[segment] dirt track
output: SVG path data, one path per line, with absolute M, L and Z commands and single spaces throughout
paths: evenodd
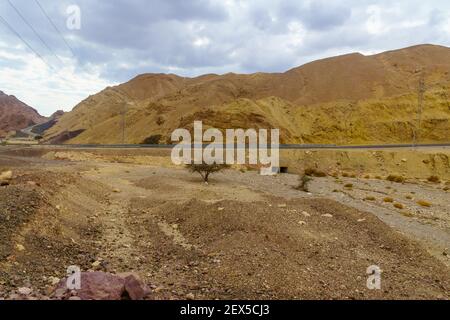
M 450 283 L 449 269 L 444 264 L 446 256 L 440 257 L 441 261 L 430 255 L 425 249 L 438 256 L 438 246 L 417 237 L 420 244 L 409 239 L 415 236 L 405 228 L 402 235 L 371 214 L 340 204 L 349 198 L 331 200 L 333 181 L 317 179 L 312 183 L 310 195 L 294 190 L 295 176 L 261 177 L 253 172 L 230 171 L 215 175 L 209 185 L 202 184 L 197 177 L 179 169 L 116 163 L 48 161 L 39 158 L 17 159 L 0 156 L 0 167 L 13 169 L 16 176 L 11 186 L 0 188 L 0 227 L 4 228 L 0 250 L 0 290 L 8 297 L 11 290 L 21 286 L 33 286 L 37 297 L 47 295 L 52 277 L 62 278 L 68 265 L 80 265 L 84 270 L 99 269 L 111 272 L 134 271 L 153 287 L 153 299 L 184 299 L 190 292 L 198 299 L 286 299 L 307 298 L 330 299 L 414 298 L 418 299 L 441 298 L 449 299 Z M 382 290 L 368 290 L 366 286 L 366 268 L 376 264 L 382 268 Z M 439 221 L 427 226 L 448 235 L 448 214 L 438 213 Z M 351 196 L 360 197 L 356 189 Z

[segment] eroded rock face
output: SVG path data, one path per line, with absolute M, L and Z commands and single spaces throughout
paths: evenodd
M 16 97 L 8 95 L 0 91 L 0 137 L 4 137 L 10 131 L 20 130 L 32 125 L 44 122 L 46 118 L 41 116 L 37 111 L 19 100 Z
M 65 300 L 68 299 L 75 299 L 72 297 L 77 297 L 82 300 L 142 300 L 149 294 L 149 290 L 136 274 L 127 274 L 115 275 L 103 272 L 83 272 L 81 275 L 81 289 L 77 290 L 71 290 L 67 288 L 67 278 L 60 281 L 53 293 L 52 298 Z

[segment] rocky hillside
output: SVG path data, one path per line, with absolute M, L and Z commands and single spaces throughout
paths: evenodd
M 23 129 L 30 126 L 35 124 L 42 123 L 46 118 L 41 116 L 37 111 L 19 100 L 16 97 L 8 95 L 0 91 L 0 137 L 6 136 L 8 132 Z
M 370 56 L 365 56 L 357 53 L 315 61 L 283 73 L 230 74 L 220 75 L 211 74 L 193 78 L 185 78 L 174 75 L 158 74 L 143 74 L 117 87 L 110 87 L 83 101 L 70 112 L 64 115 L 56 125 L 46 131 L 46 141 L 61 141 L 61 137 L 68 137 L 68 143 L 121 143 L 124 113 L 126 125 L 125 143 L 141 143 L 147 138 L 161 136 L 160 142 L 168 142 L 172 131 L 176 128 L 192 126 L 194 120 L 202 120 L 206 125 L 221 128 L 281 128 L 283 143 L 331 143 L 342 144 L 411 142 L 414 132 L 422 143 L 450 141 L 450 103 L 448 99 L 450 92 L 450 48 L 431 45 L 421 45 Z M 424 108 L 420 120 L 417 114 L 419 81 L 422 77 L 425 83 Z

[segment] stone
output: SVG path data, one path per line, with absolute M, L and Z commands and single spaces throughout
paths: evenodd
M 22 287 L 18 289 L 18 293 L 21 295 L 27 296 L 30 295 L 33 290 L 30 288 L 24 287 Z
M 93 271 L 95 272 L 81 272 L 81 289 L 76 291 L 76 296 L 83 300 L 126 300 L 130 299 L 135 300 L 141 300 L 146 296 L 149 291 L 136 274 L 126 274 L 116 275 L 104 272 Z M 55 289 L 54 296 L 60 298 L 71 295 L 66 286 L 67 279 L 62 279 Z
M 48 278 L 48 280 L 51 284 L 51 285 L 55 286 L 56 285 L 60 282 L 60 279 L 56 277 L 51 276 L 51 277 Z
M 195 295 L 192 293 L 190 293 L 186 295 L 186 299 L 189 300 L 194 300 L 195 299 Z
M 20 252 L 25 251 L 25 247 L 21 244 L 16 244 L 16 249 Z
M 299 221 L 298 223 L 301 225 L 305 225 L 308 224 L 304 221 Z
M 323 214 L 322 217 L 329 218 L 333 218 L 333 215 L 329 214 Z
M 304 211 L 303 210 L 302 215 L 306 217 L 311 217 L 311 216 L 308 212 Z
M 101 261 L 98 260 L 96 261 L 91 264 L 93 268 L 94 267 L 95 268 L 100 266 L 101 265 Z
M 13 176 L 13 172 L 11 171 L 5 171 L 0 174 L 0 181 L 8 181 L 12 180 Z
M 279 203 L 278 208 L 285 208 L 288 206 L 285 204 L 280 204 Z

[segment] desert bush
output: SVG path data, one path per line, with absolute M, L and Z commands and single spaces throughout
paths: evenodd
M 325 177 L 328 175 L 324 172 L 313 168 L 308 168 L 310 169 L 305 169 L 305 175 L 308 176 L 321 177 Z
M 162 135 L 153 135 L 145 139 L 144 140 L 141 144 L 145 144 L 152 145 L 159 144 L 162 137 Z
M 211 174 L 218 172 L 225 169 L 229 167 L 228 165 L 222 164 L 207 164 L 205 163 L 201 164 L 197 164 L 194 163 L 186 165 L 186 168 L 192 172 L 192 173 L 196 173 L 200 174 L 203 180 L 207 183 Z
M 349 183 L 350 184 L 345 184 L 344 187 L 347 188 L 353 188 L 353 184 Z
M 401 214 L 406 217 L 414 217 L 414 214 L 408 211 L 402 211 Z
M 435 175 L 429 177 L 426 179 L 430 182 L 435 183 L 440 183 L 440 178 L 437 176 L 433 176 Z
M 395 208 L 400 209 L 404 209 L 404 205 L 399 203 L 395 203 L 394 206 Z
M 344 177 L 349 177 L 350 175 L 349 174 L 344 172 L 342 175 Z
M 299 178 L 299 183 L 297 187 L 294 188 L 297 190 L 299 190 L 305 192 L 309 192 L 309 190 L 308 185 L 311 180 L 312 182 L 312 178 L 306 174 L 300 177 Z
M 431 203 L 428 202 L 424 200 L 421 200 L 417 201 L 417 204 L 423 207 L 431 207 Z
M 376 198 L 372 196 L 369 196 L 363 199 L 366 201 L 375 201 L 376 199 Z
M 390 197 L 385 197 L 383 200 L 384 202 L 389 203 L 393 203 L 394 201 L 394 199 Z
M 411 200 L 413 199 L 413 197 L 408 195 L 407 197 L 406 195 L 406 199 Z
M 385 179 L 392 182 L 401 183 L 403 183 L 407 180 L 403 177 L 398 175 L 394 175 L 392 174 L 390 175 Z
M 450 187 L 445 187 L 444 186 L 443 191 L 449 191 L 450 189 Z

